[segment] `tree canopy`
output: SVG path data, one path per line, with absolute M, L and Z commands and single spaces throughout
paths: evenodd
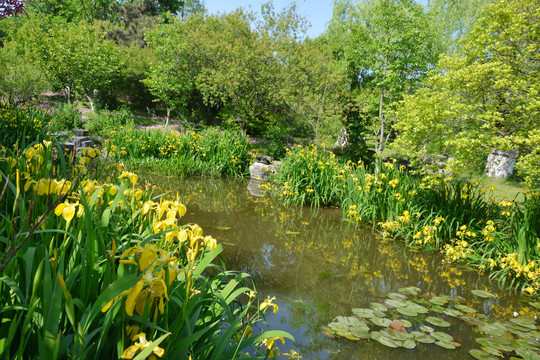
M 413 95 L 406 96 L 400 107 L 396 128 L 399 132 L 398 145 L 407 153 L 418 157 L 427 156 L 443 156 L 448 158 L 446 169 L 450 171 L 459 171 L 475 165 L 482 166 L 488 154 L 494 150 L 517 151 L 518 155 L 516 166 L 531 186 L 537 184 L 540 176 L 540 70 L 540 3 L 535 0 L 503 0 L 486 7 L 481 17 L 455 55 L 442 56 L 436 68 L 430 75 L 427 86 L 419 90 Z

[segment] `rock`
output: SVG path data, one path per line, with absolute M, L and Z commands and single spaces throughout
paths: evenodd
M 507 178 L 511 176 L 513 172 L 517 157 L 518 157 L 517 151 L 513 150 L 509 151 L 502 151 L 497 149 L 492 151 L 488 156 L 486 167 L 486 175 L 490 177 L 499 178 Z
M 60 138 L 67 138 L 68 136 L 68 132 L 64 131 L 59 131 L 61 132 L 50 133 L 51 137 Z
M 262 181 L 268 181 L 270 174 L 276 173 L 276 169 L 274 165 L 270 164 L 271 165 L 258 162 L 254 162 L 250 167 L 250 173 L 251 179 Z
M 260 186 L 262 183 L 262 181 L 258 180 L 251 179 L 249 183 L 247 188 L 251 195 L 257 197 L 264 197 L 260 188 Z
M 71 142 L 74 143 L 76 148 L 91 147 L 94 145 L 94 142 L 91 140 L 89 136 L 74 136 L 71 138 Z
M 263 155 L 257 155 L 256 157 L 256 161 L 263 164 L 267 165 L 271 165 L 274 160 L 272 157 Z
M 75 145 L 74 143 L 66 142 L 61 142 L 60 145 L 64 153 L 68 153 L 73 154 L 75 150 Z
M 77 136 L 89 136 L 89 131 L 84 129 L 74 129 L 73 131 L 76 137 Z
M 342 128 L 335 143 L 333 147 L 334 149 L 339 148 L 340 148 L 344 149 L 349 147 L 349 137 L 347 132 L 345 128 Z

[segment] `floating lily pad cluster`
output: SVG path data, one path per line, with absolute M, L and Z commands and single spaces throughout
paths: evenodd
M 421 294 L 421 290 L 416 287 L 407 287 L 389 295 L 381 302 L 371 303 L 369 308 L 358 308 L 352 309 L 353 316 L 339 316 L 332 322 L 323 328 L 323 333 L 330 337 L 343 337 L 351 340 L 372 339 L 388 347 L 397 348 L 413 349 L 422 344 L 434 344 L 446 349 L 454 349 L 460 345 L 452 336 L 442 330 L 462 322 L 477 327 L 482 336 L 475 340 L 482 348 L 468 351 L 475 359 L 496 359 L 506 356 L 512 356 L 517 359 L 540 359 L 540 333 L 535 319 L 523 316 L 500 321 L 489 319 L 486 315 L 478 314 L 474 308 L 465 305 L 466 300 L 461 297 L 440 296 L 430 293 Z M 482 298 L 496 297 L 487 291 L 473 290 L 472 295 Z M 540 308 L 540 302 L 530 304 Z

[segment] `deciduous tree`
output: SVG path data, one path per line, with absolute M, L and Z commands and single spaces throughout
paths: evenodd
M 514 150 L 520 153 L 516 166 L 524 175 L 529 185 L 533 186 L 538 183 L 540 175 L 540 54 L 540 3 L 536 0 L 503 0 L 486 7 L 481 17 L 455 55 L 441 57 L 436 69 L 429 77 L 428 86 L 405 98 L 399 112 L 399 120 L 396 126 L 400 133 L 398 143 L 403 150 L 419 157 L 423 155 L 442 155 L 453 159 L 445 164 L 447 170 L 458 171 L 482 164 L 488 153 L 496 149 L 504 151 Z

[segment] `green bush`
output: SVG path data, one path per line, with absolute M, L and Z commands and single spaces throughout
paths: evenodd
M 117 131 L 123 128 L 134 128 L 134 119 L 132 113 L 125 107 L 115 112 L 101 111 L 89 116 L 86 121 L 85 128 L 95 135 L 106 136 L 112 131 Z
M 61 103 L 56 108 L 52 116 L 49 126 L 49 132 L 69 131 L 77 128 L 81 128 L 83 124 L 81 116 L 81 113 L 70 104 L 66 103 Z

